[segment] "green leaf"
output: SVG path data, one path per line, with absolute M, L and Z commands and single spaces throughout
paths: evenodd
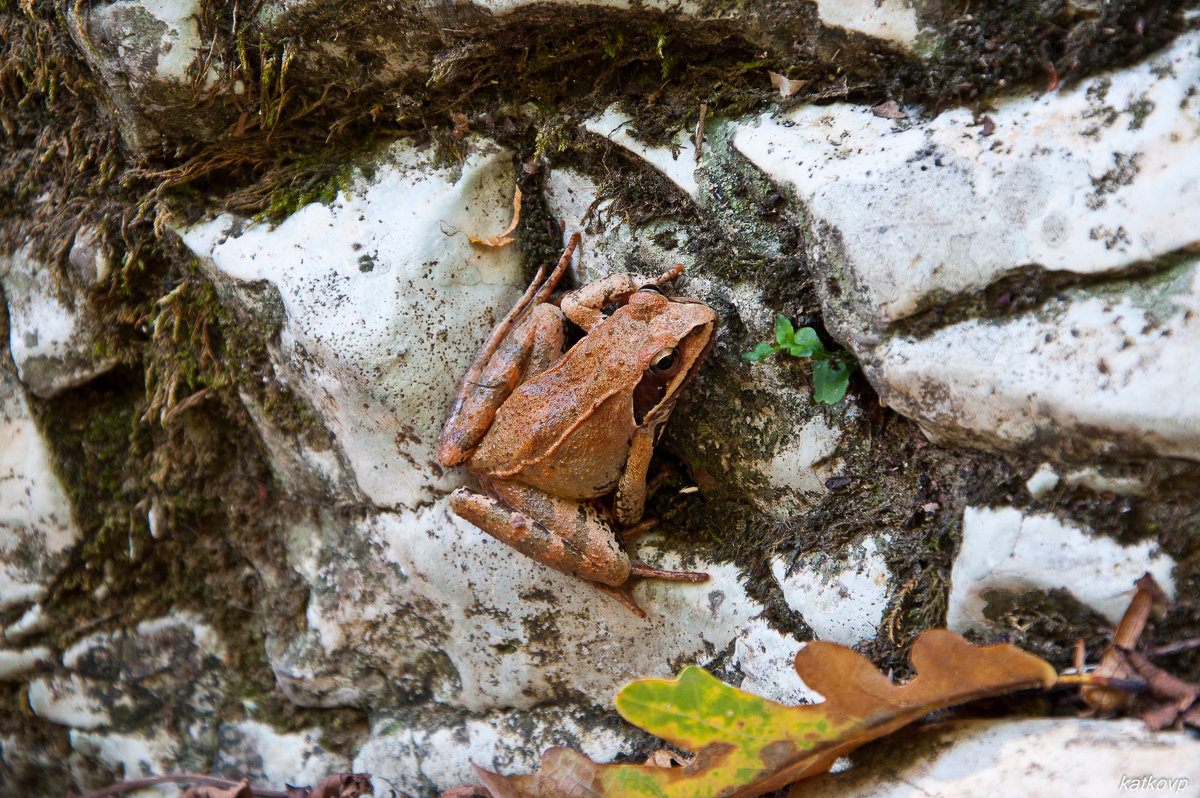
M 790 354 L 796 357 L 813 357 L 823 355 L 825 351 L 814 329 L 810 327 L 803 327 L 793 334 L 792 344 L 788 348 Z
M 779 349 L 766 342 L 759 342 L 752 351 L 742 353 L 742 356 L 746 359 L 753 362 L 758 362 L 763 360 L 775 353 Z
M 776 321 L 775 332 L 777 343 L 782 347 L 790 346 L 793 342 L 794 330 L 792 323 L 786 316 L 779 315 Z
M 819 361 L 814 364 L 813 374 L 814 380 L 814 399 L 819 402 L 832 405 L 840 401 L 846 395 L 851 370 L 849 366 L 835 358 L 829 360 Z

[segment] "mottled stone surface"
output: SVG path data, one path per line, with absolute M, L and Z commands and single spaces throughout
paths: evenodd
M 1106 721 L 1091 719 L 1013 719 L 950 723 L 918 732 L 909 731 L 889 750 L 881 750 L 866 756 L 858 767 L 819 779 L 794 791 L 793 796 L 819 795 L 838 798 L 957 798 L 970 794 L 1017 798 L 1064 793 L 1103 796 L 1137 795 L 1186 796 L 1200 783 L 1200 743 L 1186 734 L 1148 732 L 1138 720 Z
M 1073 89 L 1002 101 L 988 114 L 989 128 L 968 109 L 953 109 L 928 120 L 883 118 L 857 105 L 809 106 L 738 129 L 735 146 L 769 175 L 790 185 L 809 212 L 814 247 L 846 294 L 827 308 L 847 336 L 871 336 L 918 311 L 981 289 L 1022 267 L 1087 274 L 1118 271 L 1196 243 L 1200 224 L 1200 167 L 1195 158 L 1200 77 L 1199 35 L 1182 36 L 1169 50 L 1134 67 L 1088 80 Z
M 809 107 L 740 128 L 733 139 L 738 149 L 773 177 L 790 185 L 810 214 L 809 239 L 827 274 L 822 282 L 828 324 L 855 353 L 882 399 L 941 442 L 1015 449 L 1200 459 L 1200 420 L 1188 399 L 1196 390 L 1184 365 L 1196 347 L 1198 286 L 1195 263 L 1177 252 L 1195 247 L 1200 226 L 1200 165 L 1196 159 L 1200 36 L 1190 33 L 1165 52 L 1133 67 L 1089 80 L 1067 91 L 1004 101 L 987 114 L 987 125 L 962 108 L 925 120 L 883 118 L 860 106 Z M 1042 280 L 1051 272 L 1093 275 L 1129 272 L 1128 283 L 1068 289 L 1029 309 L 1013 305 L 1022 285 L 1000 281 L 1018 271 Z M 937 325 L 945 305 L 980 305 L 970 317 Z M 913 327 L 902 322 L 937 305 Z M 1142 270 L 1158 257 L 1162 259 L 1149 276 Z
M 963 539 L 952 573 L 946 626 L 955 631 L 982 630 L 989 628 L 984 613 L 989 590 L 1019 593 L 1030 590 L 1046 591 L 1063 589 L 1116 625 L 1135 593 L 1134 580 L 1150 572 L 1167 595 L 1175 593 L 1172 572 L 1176 564 L 1150 541 L 1123 546 L 1109 538 L 1091 536 L 1085 530 L 1047 515 L 1025 515 L 1013 508 L 969 508 L 964 512 Z
M 28 687 L 28 705 L 35 717 L 69 728 L 72 753 L 67 765 L 84 784 L 191 770 L 199 762 L 212 772 L 275 784 L 312 784 L 329 773 L 346 771 L 349 763 L 320 744 L 320 732 L 310 730 L 283 734 L 254 717 L 254 705 L 243 706 L 248 717 L 228 720 L 215 712 L 232 683 L 228 652 L 213 628 L 193 613 L 179 612 L 142 622 L 129 632 L 97 633 L 85 637 L 61 654 L 61 672 L 34 678 Z M 150 794 L 173 796 L 181 791 L 175 784 L 154 788 Z
M 97 353 L 97 320 L 84 295 L 72 293 L 69 286 L 51 268 L 36 257 L 26 248 L 8 256 L 0 256 L 0 283 L 7 301 L 9 316 L 9 348 L 21 382 L 39 397 L 48 398 L 88 381 L 112 368 L 115 360 Z M 87 260 L 90 249 L 93 271 L 98 267 L 94 259 L 102 256 L 82 241 L 72 256 L 81 262 Z
M 73 522 L 67 496 L 52 469 L 46 445 L 36 427 L 27 400 L 8 359 L 0 355 L 0 609 L 19 608 L 42 598 L 81 534 Z
M 70 32 L 87 61 L 107 87 L 126 141 L 138 149 L 155 147 L 165 131 L 176 135 L 185 131 L 202 138 L 211 138 L 217 131 L 222 116 L 207 108 L 201 115 L 190 111 L 196 93 L 208 100 L 207 91 L 216 74 L 207 43 L 201 40 L 197 19 L 201 5 L 193 0 L 119 0 L 90 7 L 72 6 L 68 16 Z

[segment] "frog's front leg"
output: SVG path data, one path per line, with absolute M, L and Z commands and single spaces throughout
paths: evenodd
M 610 275 L 588 284 L 563 296 L 560 304 L 567 317 L 586 331 L 605 317 L 604 309 L 613 303 L 624 304 L 633 293 L 647 286 L 661 287 L 665 283 L 682 273 L 683 269 L 681 264 L 656 278 L 634 273 L 623 273 Z

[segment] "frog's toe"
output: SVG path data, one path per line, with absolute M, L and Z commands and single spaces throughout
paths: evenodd
M 703 572 L 677 571 L 662 569 L 631 559 L 630 566 L 630 573 L 631 577 L 660 579 L 669 581 L 702 582 L 709 580 L 709 575 Z

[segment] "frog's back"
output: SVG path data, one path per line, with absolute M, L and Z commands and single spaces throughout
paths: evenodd
M 563 498 L 582 499 L 598 497 L 613 491 L 624 467 L 633 429 L 632 403 L 629 395 L 610 386 L 624 384 L 624 370 L 637 374 L 636 363 L 601 359 L 586 347 L 518 386 L 497 412 L 494 422 L 466 465 L 476 473 L 524 482 Z

